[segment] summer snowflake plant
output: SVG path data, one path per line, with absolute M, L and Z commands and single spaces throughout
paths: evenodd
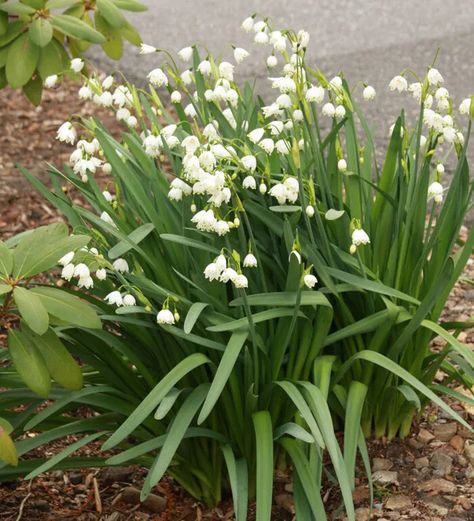
M 348 520 L 355 518 L 352 500 L 358 452 L 369 476 L 370 466 L 363 436 L 407 436 L 414 417 L 430 400 L 470 429 L 469 425 L 438 396 L 442 393 L 461 398 L 450 382 L 472 386 L 474 355 L 455 337 L 465 324 L 438 324 L 446 298 L 467 262 L 474 243 L 474 231 L 461 239 L 459 232 L 473 197 L 466 156 L 474 107 L 469 97 L 461 103 L 459 121 L 441 75 L 433 66 L 420 79 L 407 72 L 393 78 L 388 88 L 419 103 L 419 117 L 411 123 L 402 111 L 393 126 L 383 166 L 378 164 L 369 124 L 342 74 L 330 79 L 306 64 L 307 31 L 274 30 L 269 21 L 250 17 L 241 24 L 257 43 L 270 49 L 266 64 L 274 96 L 266 103 L 255 97 L 249 84 L 241 88 L 234 81 L 234 68 L 249 56 L 245 47 L 232 47 L 233 61 L 218 61 L 195 46 L 180 49 L 176 63 L 168 53 L 145 44 L 140 52 L 157 55 L 157 67 L 149 73 L 147 91 L 106 76 L 86 78 L 78 96 L 110 108 L 125 128 L 118 141 L 96 120 L 68 121 L 59 128 L 57 139 L 75 145 L 64 173 L 52 168 L 53 193 L 24 170 L 31 183 L 62 211 L 74 229 L 89 230 L 99 263 L 95 266 L 69 255 L 61 259 L 62 277 L 90 290 L 89 298 L 102 308 L 107 329 L 99 332 L 67 330 L 68 345 L 84 362 L 85 391 L 17 421 L 17 428 L 44 429 L 41 435 L 21 446 L 23 452 L 68 433 L 91 432 L 75 444 L 76 449 L 98 436 L 108 436 L 102 448 L 122 450 L 107 459 L 94 459 L 94 465 L 136 462 L 150 468 L 141 493 L 145 498 L 167 471 L 192 495 L 208 504 L 216 504 L 229 489 L 238 521 L 246 520 L 248 501 L 255 497 L 257 521 L 270 520 L 274 467 L 292 469 L 297 519 L 327 519 L 322 493 L 327 474 L 336 478 Z M 95 416 L 72 423 L 59 412 L 84 403 L 96 410 Z M 29 478 L 55 465 L 77 466 L 69 449 L 28 474 Z M 64 180 L 81 192 L 88 206 L 74 206 L 61 188 Z M 442 173 L 449 154 L 456 164 L 448 187 Z M 361 103 L 374 102 L 375 88 L 364 83 Z M 439 334 L 447 343 L 437 354 L 430 350 L 430 341 Z M 64 428 L 50 429 L 49 417 L 58 417 Z M 448 375 L 442 385 L 433 381 L 439 369 Z M 102 169 L 106 186 L 95 176 Z M 344 432 L 341 445 L 335 432 Z

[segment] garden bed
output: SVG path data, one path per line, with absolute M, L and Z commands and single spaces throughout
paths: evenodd
M 435 520 L 474 520 L 474 440 L 472 435 L 449 420 L 435 408 L 429 408 L 409 439 L 390 443 L 370 442 L 369 449 L 377 482 L 373 519 L 405 519 L 414 521 Z M 135 490 L 140 488 L 144 478 L 144 471 L 136 466 L 109 470 L 53 471 L 30 482 L 13 482 L 0 486 L 0 520 L 52 520 L 167 520 L 171 521 L 200 519 L 215 520 L 233 518 L 229 501 L 218 508 L 210 510 L 196 503 L 167 479 L 154 490 L 156 496 L 147 506 L 137 503 Z M 57 128 L 71 112 L 90 114 L 90 108 L 77 100 L 77 85 L 68 83 L 58 90 L 47 92 L 41 108 L 34 108 L 18 93 L 5 88 L 0 92 L 4 132 L 0 140 L 0 237 L 6 237 L 28 228 L 58 220 L 59 216 L 32 189 L 15 168 L 15 163 L 20 163 L 39 176 L 44 172 L 46 161 L 59 165 L 69 157 L 70 149 L 54 140 Z M 443 315 L 445 320 L 466 320 L 474 304 L 474 286 L 462 281 L 456 285 Z M 273 520 L 292 519 L 291 483 L 286 475 L 278 476 L 274 499 Z M 361 521 L 368 518 L 368 488 L 362 479 L 355 492 L 358 517 Z M 474 350 L 474 329 L 461 333 L 461 339 Z M 454 403 L 454 407 L 471 423 L 474 418 L 474 412 Z M 94 108 L 96 115 L 106 120 L 110 129 L 114 125 L 109 112 L 100 113 Z M 465 274 L 468 279 L 474 279 L 474 259 L 470 260 Z M 329 502 L 337 500 L 334 490 L 327 486 L 325 499 Z M 82 450 L 84 455 L 91 455 L 99 449 L 97 444 Z M 60 448 L 60 444 L 52 444 L 45 452 L 53 454 Z M 164 510 L 160 498 L 166 498 Z

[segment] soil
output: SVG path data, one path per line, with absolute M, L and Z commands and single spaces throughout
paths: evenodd
M 401 520 L 418 521 L 474 521 L 474 435 L 449 420 L 442 412 L 433 406 L 428 408 L 407 439 L 394 441 L 370 441 L 369 447 L 375 482 L 374 508 L 370 512 L 366 479 L 361 477 L 354 492 L 357 520 L 377 519 L 381 521 Z M 88 469 L 80 471 L 52 471 L 30 481 L 16 481 L 0 485 L 0 521 L 36 520 L 81 521 L 182 521 L 203 520 L 212 521 L 234 519 L 230 501 L 226 499 L 218 508 L 209 509 L 193 500 L 169 478 L 165 478 L 153 492 L 152 499 L 143 505 L 136 499 L 145 475 L 144 468 L 134 466 L 108 469 Z M 47 162 L 60 167 L 70 153 L 70 148 L 55 140 L 56 129 L 73 113 L 85 115 L 92 113 L 91 106 L 77 100 L 77 84 L 67 83 L 59 89 L 46 92 L 42 106 L 37 108 L 31 106 L 18 91 L 7 89 L 0 90 L 0 112 L 3 128 L 0 140 L 0 237 L 5 238 L 28 228 L 59 220 L 60 216 L 34 191 L 15 166 L 18 162 L 44 180 Z M 470 318 L 474 304 L 474 258 L 471 258 L 463 276 L 451 294 L 442 320 L 466 320 Z M 291 480 L 287 474 L 281 473 L 276 476 L 272 521 L 284 521 L 294 519 Z M 453 407 L 469 422 L 474 425 L 474 408 L 452 402 Z M 474 328 L 461 333 L 459 337 L 470 349 L 474 349 Z M 74 440 L 66 440 L 43 448 L 43 454 L 53 454 Z M 329 506 L 335 503 L 338 494 L 327 484 L 323 497 Z M 116 126 L 109 113 L 94 106 L 93 112 L 107 121 L 108 125 Z M 91 444 L 77 455 L 91 455 L 98 452 L 99 445 Z M 254 508 L 250 506 L 250 520 L 255 518 Z M 341 519 L 334 507 L 332 519 Z M 441 340 L 435 340 L 434 349 L 442 345 Z M 445 375 L 440 372 L 437 376 L 441 381 Z

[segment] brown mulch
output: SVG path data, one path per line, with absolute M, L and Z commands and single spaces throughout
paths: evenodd
M 30 481 L 4 483 L 0 485 L 0 520 L 77 521 L 212 521 L 233 519 L 229 497 L 218 508 L 208 509 L 191 498 L 168 477 L 154 489 L 152 500 L 144 504 L 137 502 L 136 495 L 145 477 L 145 469 L 134 466 L 115 469 L 86 469 L 79 471 L 52 471 Z M 421 521 L 474 521 L 474 490 L 472 465 L 464 455 L 472 440 L 471 434 L 456 426 L 450 439 L 440 439 L 439 429 L 450 422 L 436 407 L 430 407 L 407 440 L 390 442 L 374 441 L 369 443 L 370 456 L 386 462 L 378 463 L 397 473 L 396 482 L 375 485 L 375 507 L 371 519 Z M 106 120 L 107 126 L 118 127 L 109 112 L 78 100 L 76 94 L 79 85 L 68 82 L 56 90 L 46 92 L 41 107 L 33 108 L 19 92 L 8 89 L 0 90 L 0 109 L 3 131 L 0 136 L 0 238 L 8 237 L 23 230 L 59 219 L 58 214 L 30 186 L 14 166 L 19 163 L 44 180 L 47 161 L 59 166 L 70 156 L 71 148 L 55 140 L 56 130 L 72 113 L 86 115 L 93 113 Z M 453 290 L 443 315 L 443 320 L 466 320 L 470 318 L 474 304 L 474 286 L 469 281 L 474 279 L 474 258 L 470 259 L 463 278 Z M 281 472 L 277 477 L 272 520 L 281 521 L 294 519 L 289 475 Z M 358 521 L 369 519 L 366 479 L 360 479 L 354 492 Z M 453 463 L 449 474 L 440 476 L 433 462 L 442 453 Z M 67 445 L 67 440 L 53 443 L 43 449 L 43 455 L 51 456 Z M 453 406 L 468 421 L 474 421 L 474 411 L 454 402 Z M 474 328 L 460 334 L 461 340 L 474 350 Z M 100 446 L 98 442 L 82 449 L 76 455 L 96 455 Z M 334 489 L 327 484 L 324 497 L 329 504 L 338 499 Z M 409 506 L 397 508 L 389 501 L 395 499 L 406 501 Z M 256 517 L 251 506 L 250 521 Z M 428 465 L 421 465 L 422 458 L 427 458 Z M 426 440 L 426 431 L 432 435 L 432 439 Z

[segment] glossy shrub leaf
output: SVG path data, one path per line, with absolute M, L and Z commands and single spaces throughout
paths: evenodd
M 51 385 L 50 376 L 44 360 L 39 352 L 28 336 L 20 331 L 10 330 L 8 336 L 8 346 L 12 360 L 23 382 L 34 392 L 43 398 L 48 398 Z
M 115 5 L 120 9 L 135 12 L 142 12 L 148 10 L 147 6 L 140 2 L 136 0 L 112 0 Z
M 122 28 L 125 24 L 125 18 L 119 9 L 112 0 L 96 0 L 96 4 L 101 14 L 113 28 Z
M 0 278 L 11 273 L 13 266 L 13 254 L 9 247 L 2 241 L 0 241 Z
M 47 77 L 52 75 L 61 73 L 69 68 L 69 58 L 64 48 L 54 37 L 46 46 L 41 48 L 37 68 L 41 78 L 43 80 Z
M 48 287 L 37 287 L 30 290 L 33 294 L 37 296 L 49 314 L 69 324 L 92 329 L 99 329 L 102 327 L 101 320 L 91 305 L 77 297 L 59 289 Z
M 100 44 L 105 42 L 105 37 L 100 33 L 81 20 L 73 16 L 61 14 L 60 15 L 56 15 L 51 18 L 51 22 L 54 28 L 73 38 L 84 40 L 88 42 Z
M 44 334 L 48 329 L 49 321 L 48 313 L 40 298 L 31 291 L 20 286 L 16 286 L 13 291 L 13 296 L 21 316 L 29 327 L 36 333 L 40 335 Z
M 18 457 L 15 445 L 8 432 L 0 424 L 0 461 L 2 461 L 9 465 L 17 466 L 18 462 Z
M 28 99 L 30 100 L 33 105 L 38 106 L 41 101 L 43 89 L 43 83 L 40 77 L 37 76 L 29 80 L 27 84 L 23 86 L 23 92 Z
M 41 336 L 36 334 L 32 331 L 25 330 L 24 333 L 29 336 L 31 341 L 40 353 L 53 380 L 66 389 L 73 391 L 81 390 L 83 383 L 83 379 L 81 370 L 78 364 L 74 359 L 56 334 L 53 329 L 49 328 L 47 332 Z
M 13 287 L 11 285 L 7 284 L 1 284 L 0 282 L 0 295 L 3 295 L 12 291 Z
M 67 236 L 68 231 L 66 226 L 62 223 L 59 223 L 35 229 L 32 233 L 25 236 L 21 239 L 14 251 L 14 263 L 13 276 L 18 277 L 27 278 L 42 272 L 55 266 L 60 258 L 67 253 L 85 246 L 89 242 L 90 237 L 82 235 Z
M 41 18 L 36 18 L 32 23 L 29 28 L 29 36 L 32 42 L 41 47 L 45 47 L 51 40 L 53 36 L 53 28 L 51 24 L 47 19 Z
M 14 15 L 31 15 L 35 13 L 35 9 L 29 6 L 24 3 L 13 1 L 9 1 L 4 3 L 0 4 L 0 10 L 9 14 Z
M 10 85 L 15 88 L 21 87 L 29 81 L 34 72 L 38 62 L 40 48 L 32 42 L 25 32 L 17 38 L 11 45 L 9 49 L 6 65 L 6 76 Z

